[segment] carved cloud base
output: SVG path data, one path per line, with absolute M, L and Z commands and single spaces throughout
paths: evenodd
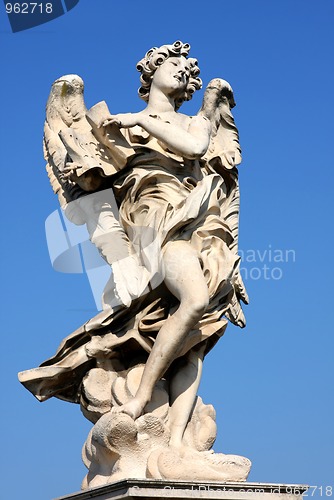
M 197 451 L 191 448 L 185 448 L 181 450 L 173 449 L 168 447 L 169 433 L 161 419 L 151 414 L 147 414 L 135 421 L 127 415 L 122 413 L 111 412 L 101 417 L 90 433 L 83 450 L 83 460 L 89 471 L 82 485 L 83 489 L 129 478 L 147 478 L 158 479 L 191 480 L 195 478 L 199 480 L 226 481 L 245 481 L 250 471 L 251 462 L 243 457 L 232 455 L 216 454 L 210 451 Z
M 215 411 L 212 405 L 204 405 L 200 397 L 196 398 L 195 404 L 184 434 L 181 448 L 173 448 L 169 446 L 170 436 L 169 399 L 165 381 L 161 380 L 156 386 L 151 402 L 146 406 L 144 415 L 135 420 L 127 414 L 119 412 L 118 408 L 135 392 L 144 366 L 137 366 L 123 372 L 108 383 L 110 372 L 100 369 L 91 370 L 83 385 L 82 412 L 95 423 L 83 448 L 83 460 L 89 471 L 82 484 L 83 489 L 94 487 L 129 478 L 145 479 L 182 480 L 241 481 L 246 481 L 252 463 L 246 458 L 234 455 L 215 454 L 211 449 L 216 437 Z M 94 388 L 94 402 L 91 396 L 90 387 Z M 100 386 L 100 393 L 96 390 Z

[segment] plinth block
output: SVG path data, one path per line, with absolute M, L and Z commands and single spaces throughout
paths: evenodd
M 308 489 L 308 485 L 288 484 L 248 483 L 249 482 L 239 483 L 224 482 L 226 483 L 211 482 L 148 480 L 129 479 L 86 490 L 56 499 L 57 500 L 87 500 L 91 499 L 100 500 L 159 500 L 174 499 L 178 500 L 199 499 L 204 500 L 208 499 L 237 500 L 302 500 L 303 495 Z

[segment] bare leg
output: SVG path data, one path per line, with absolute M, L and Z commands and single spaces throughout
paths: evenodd
M 205 346 L 204 345 L 197 349 L 192 349 L 189 353 L 187 359 L 187 363 L 177 371 L 170 385 L 172 403 L 169 415 L 169 424 L 171 433 L 170 444 L 172 447 L 182 448 L 182 443 L 183 435 L 193 408 L 202 372 L 202 363 L 204 355 Z
M 168 243 L 164 255 L 165 277 L 165 284 L 169 289 L 180 301 L 179 307 L 174 314 L 167 319 L 158 334 L 154 346 L 146 363 L 140 385 L 135 397 L 121 407 L 120 411 L 127 413 L 135 419 L 142 414 L 145 406 L 150 401 L 155 384 L 164 374 L 170 365 L 178 356 L 183 342 L 189 332 L 203 316 L 209 301 L 207 285 L 196 252 L 186 241 L 177 241 Z

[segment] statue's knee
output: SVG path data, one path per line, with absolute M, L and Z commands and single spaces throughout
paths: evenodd
M 209 302 L 209 297 L 205 294 L 201 295 L 203 296 L 198 296 L 194 297 L 185 304 L 185 308 L 187 309 L 187 312 L 190 317 L 192 321 L 199 321 L 204 314 L 208 306 Z

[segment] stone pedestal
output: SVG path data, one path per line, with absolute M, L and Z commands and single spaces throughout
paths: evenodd
M 87 500 L 91 499 L 100 500 L 163 500 L 167 499 L 184 500 L 195 500 L 199 499 L 204 500 L 214 499 L 221 500 L 302 500 L 303 494 L 308 490 L 308 486 L 304 485 L 271 484 L 265 483 L 235 483 L 201 482 L 150 480 L 129 479 L 105 485 L 101 487 L 88 489 L 84 491 L 56 499 L 59 500 Z

